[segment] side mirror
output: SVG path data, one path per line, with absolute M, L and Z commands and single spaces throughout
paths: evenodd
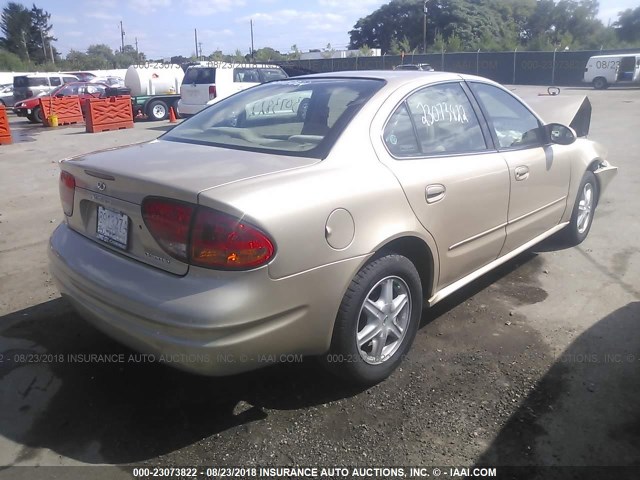
M 563 145 L 569 145 L 575 142 L 577 135 L 573 129 L 564 125 L 556 123 L 546 124 L 544 128 L 548 143 Z

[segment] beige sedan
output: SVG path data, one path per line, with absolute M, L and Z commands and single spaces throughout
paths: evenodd
M 573 106 L 560 96 L 551 112 L 562 114 L 573 127 L 546 123 L 521 100 L 499 85 L 483 78 L 446 73 L 368 71 L 299 77 L 258 86 L 218 102 L 152 142 L 75 157 L 61 162 L 60 191 L 65 219 L 50 238 L 51 271 L 61 291 L 87 320 L 121 342 L 185 370 L 212 375 L 232 374 L 308 355 L 319 356 L 337 374 L 364 385 L 381 381 L 397 367 L 416 335 L 423 306 L 431 306 L 463 286 L 553 234 L 562 234 L 568 243 L 577 244 L 587 237 L 599 197 L 617 169 L 608 164 L 602 147 L 585 138 L 591 114 L 587 99 Z M 305 115 L 250 115 L 255 103 L 290 97 L 309 99 Z

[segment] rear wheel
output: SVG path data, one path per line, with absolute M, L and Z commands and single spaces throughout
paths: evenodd
M 325 358 L 325 363 L 331 370 L 349 381 L 363 385 L 375 384 L 387 378 L 401 362 L 414 340 L 420 320 L 422 308 L 422 289 L 419 275 L 413 263 L 405 257 L 397 254 L 390 254 L 373 260 L 361 269 L 351 283 L 343 299 L 336 319 L 330 352 Z
M 586 239 L 591 227 L 598 199 L 599 194 L 597 181 L 595 175 L 590 171 L 586 171 L 580 185 L 569 225 L 565 229 L 565 236 L 566 240 L 569 245 L 577 245 Z
M 164 120 L 168 117 L 168 109 L 167 104 L 163 101 L 159 100 L 155 100 L 149 104 L 148 109 L 148 117 L 153 120 L 159 121 Z
M 603 77 L 598 77 L 593 80 L 593 85 L 595 89 L 606 89 L 608 86 L 607 80 Z

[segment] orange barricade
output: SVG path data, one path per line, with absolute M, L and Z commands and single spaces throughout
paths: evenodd
M 46 127 L 48 124 L 48 119 L 50 115 L 55 114 L 58 118 L 58 124 L 62 125 L 78 123 L 83 123 L 83 117 L 78 96 L 66 96 L 64 97 L 49 97 L 40 99 L 40 106 L 42 110 L 43 118 L 43 123 Z
M 101 99 L 89 99 L 86 104 L 86 133 L 95 133 L 110 130 L 133 128 L 133 116 L 130 96 L 117 96 Z
M 4 106 L 0 106 L 0 144 L 12 144 L 12 139 L 8 119 L 6 113 L 6 109 Z

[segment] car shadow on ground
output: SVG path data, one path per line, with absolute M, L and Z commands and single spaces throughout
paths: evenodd
M 640 454 L 640 370 L 640 302 L 632 302 L 608 315 L 579 336 L 560 356 L 503 427 L 499 434 L 478 460 L 476 465 L 517 467 L 512 469 L 499 469 L 505 478 L 531 479 L 568 478 L 635 478 L 630 470 L 610 468 L 599 469 L 575 467 L 582 466 L 634 467 L 636 476 Z M 564 467 L 553 470 L 547 466 Z
M 344 384 L 323 371 L 313 359 L 279 365 L 232 377 L 212 378 L 188 374 L 146 359 L 113 341 L 89 325 L 61 298 L 0 317 L 0 355 L 0 379 L 5 386 L 0 391 L 0 434 L 22 447 L 17 461 L 27 461 L 36 455 L 37 449 L 46 448 L 66 457 L 88 463 L 137 463 L 177 450 L 229 429 L 266 418 L 269 410 L 293 410 L 316 406 L 357 395 L 365 388 Z M 540 271 L 541 261 L 535 253 L 527 252 L 486 275 L 424 312 L 421 328 L 515 270 L 525 277 Z M 101 359 L 90 359 L 91 354 L 110 355 Z

